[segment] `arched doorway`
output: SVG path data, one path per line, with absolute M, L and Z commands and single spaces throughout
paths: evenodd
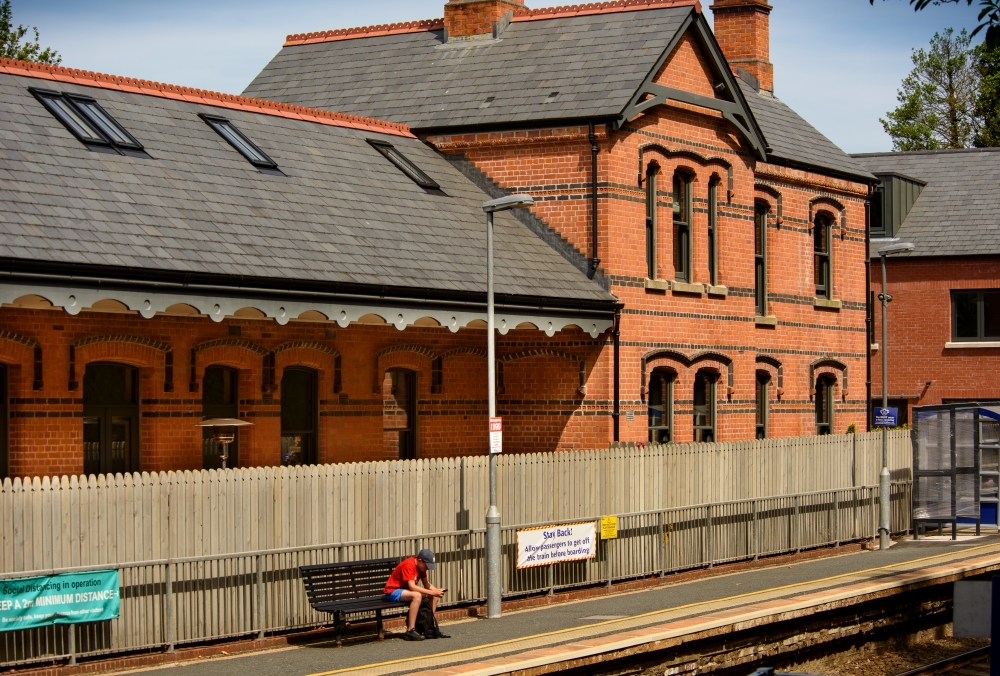
M 401 369 L 394 369 L 386 372 L 383 384 L 383 437 L 386 449 L 386 455 L 398 455 L 398 459 L 416 459 L 417 453 L 416 404 L 417 400 L 416 374 L 412 371 Z
M 317 381 L 316 372 L 310 369 L 299 367 L 284 368 L 281 384 L 281 463 L 288 466 L 315 464 L 317 460 L 317 424 L 318 414 Z
M 9 437 L 8 433 L 9 425 L 8 388 L 7 370 L 5 365 L 0 364 L 0 480 L 9 476 Z
M 111 363 L 93 363 L 86 366 L 83 385 L 83 396 L 84 474 L 126 473 L 140 470 L 138 383 L 138 370 L 126 365 Z
M 238 370 L 220 366 L 209 366 L 205 372 L 202 389 L 203 419 L 222 418 L 238 418 Z M 202 448 L 203 449 L 203 469 L 221 469 L 221 464 L 218 446 L 214 440 L 212 428 L 203 428 Z M 228 447 L 229 458 L 227 465 L 231 467 L 239 467 L 239 432 L 237 428 L 235 440 Z

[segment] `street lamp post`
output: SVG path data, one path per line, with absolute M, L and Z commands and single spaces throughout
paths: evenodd
M 886 258 L 890 255 L 912 251 L 916 247 L 911 243 L 904 243 L 900 242 L 887 245 L 879 249 L 881 268 L 882 291 L 879 297 L 882 309 L 882 341 L 880 348 L 882 355 L 882 408 L 888 408 L 888 364 L 887 343 L 888 323 L 887 312 L 888 304 L 893 298 L 886 293 Z M 879 530 L 879 548 L 883 551 L 888 550 L 890 546 L 890 474 L 888 466 L 887 428 L 882 426 L 881 438 L 882 442 L 882 467 L 879 479 L 880 492 L 879 497 L 879 509 L 880 513 Z
M 511 195 L 488 201 L 483 204 L 483 209 L 487 215 L 487 313 L 488 335 L 488 409 L 490 420 L 496 416 L 494 291 L 493 258 L 493 229 L 495 212 L 530 207 L 535 203 L 531 195 Z M 488 618 L 495 619 L 501 617 L 501 517 L 497 505 L 496 477 L 497 457 L 496 453 L 491 452 L 489 463 L 489 506 L 486 516 L 487 601 Z

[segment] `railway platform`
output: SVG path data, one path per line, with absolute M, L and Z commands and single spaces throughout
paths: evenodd
M 331 641 L 169 665 L 180 676 L 290 676 L 371 675 L 409 673 L 464 676 L 512 673 L 530 674 L 598 667 L 601 663 L 658 655 L 698 661 L 702 668 L 751 664 L 768 655 L 831 637 L 824 634 L 868 631 L 880 622 L 905 622 L 911 616 L 950 606 L 951 582 L 1000 570 L 1000 535 L 954 540 L 899 541 L 887 552 L 867 551 L 668 584 L 638 591 L 508 613 L 498 620 L 470 619 L 446 624 L 452 639 L 409 642 L 397 639 L 352 641 L 339 648 Z M 825 613 L 841 613 L 835 631 L 828 623 L 811 621 Z M 873 608 L 894 608 L 896 619 L 874 613 Z

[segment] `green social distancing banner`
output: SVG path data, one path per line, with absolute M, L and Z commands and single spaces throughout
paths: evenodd
M 89 572 L 4 580 L 0 581 L 0 632 L 40 627 L 48 625 L 93 622 L 118 618 L 120 609 L 119 574 L 117 570 Z

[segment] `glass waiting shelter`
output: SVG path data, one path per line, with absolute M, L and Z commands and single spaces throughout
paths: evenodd
M 915 407 L 912 438 L 913 456 L 913 530 L 915 539 L 931 525 L 941 532 L 943 524 L 950 524 L 954 540 L 957 535 L 958 523 L 975 524 L 977 536 L 983 523 L 998 526 L 998 481 L 1000 477 L 1000 407 L 970 403 Z

